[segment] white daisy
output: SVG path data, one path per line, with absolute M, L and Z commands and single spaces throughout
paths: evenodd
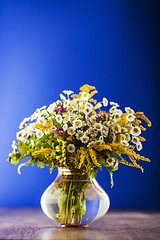
M 128 132 L 127 128 L 123 127 L 122 128 L 122 132 L 124 133 L 128 133 Z
M 79 131 L 76 133 L 76 137 L 79 141 L 80 139 L 83 135 L 84 134 L 83 131 Z
M 134 121 L 135 117 L 132 113 L 129 113 L 128 115 L 127 113 L 126 120 L 132 122 L 130 121 Z
M 56 103 L 51 103 L 53 104 L 50 104 L 47 110 L 49 113 L 53 113 L 54 109 L 55 111 Z
M 101 131 L 103 126 L 102 125 L 101 123 L 96 123 L 95 122 L 94 127 L 97 131 Z
M 41 138 L 44 134 L 41 130 L 37 129 L 36 130 L 36 136 L 37 138 Z
M 114 121 L 119 121 L 121 118 L 121 114 L 117 113 L 115 113 L 114 117 Z
M 72 102 L 76 108 L 77 108 L 77 107 L 79 103 L 79 99 L 78 98 L 74 98 L 73 97 Z
M 62 94 L 60 94 L 61 101 L 62 100 L 66 100 L 66 97 Z
M 119 109 L 116 109 L 115 113 L 120 114 L 118 115 L 122 115 L 123 112 Z
M 57 100 L 56 103 L 56 107 L 59 106 L 63 105 L 61 104 L 63 103 L 59 100 Z
M 64 123 L 66 123 L 70 122 L 70 116 L 66 116 L 63 120 Z
M 129 143 L 125 140 L 121 140 L 121 143 L 125 146 L 129 146 Z
M 92 128 L 93 125 L 92 123 L 88 121 L 88 119 L 86 119 L 86 121 L 83 121 L 83 124 L 86 124 L 86 126 L 91 127 Z M 84 126 L 84 125 L 83 126 Z
M 41 116 L 45 116 L 48 115 L 47 110 L 43 109 L 39 111 L 39 115 Z
M 82 121 L 78 119 L 75 119 L 73 122 L 73 126 L 74 128 L 78 128 L 82 127 Z
M 26 127 L 26 125 L 30 119 L 30 117 L 26 118 L 24 118 L 24 119 L 20 124 L 19 129 L 22 129 L 25 125 Z
M 104 123 L 103 121 L 103 125 L 107 127 L 110 127 L 111 123 L 109 121 L 105 121 Z
M 74 94 L 74 92 L 70 90 L 71 91 L 67 90 L 63 90 L 62 92 L 67 95 L 71 95 L 73 92 Z
M 100 140 L 95 141 L 95 145 L 103 144 L 103 141 L 99 139 Z
M 133 136 L 139 136 L 141 133 L 141 129 L 137 126 L 136 126 L 132 128 L 130 132 Z
M 37 120 L 37 123 L 44 125 L 46 124 L 46 122 L 45 118 L 41 117 L 40 116 Z
M 108 133 L 109 129 L 107 126 L 106 126 L 103 126 L 102 130 L 107 131 Z
M 17 150 L 17 146 L 16 141 L 13 140 L 12 143 L 12 148 L 15 150 Z
M 120 134 L 120 137 L 121 141 L 127 140 L 126 139 L 126 135 L 124 134 Z
M 102 106 L 102 104 L 101 103 L 97 103 L 94 108 L 95 109 L 101 108 Z
M 73 125 L 74 120 L 76 120 L 76 116 L 72 115 L 71 119 L 70 120 L 70 121 Z
M 24 130 L 20 130 L 22 131 L 17 132 L 16 137 L 18 140 L 22 140 L 25 134 Z
M 62 116 L 60 115 L 56 115 L 56 121 L 59 123 L 63 122 L 62 121 Z
M 104 143 L 104 139 L 103 136 L 100 136 L 99 139 L 101 141 Z
M 39 113 L 35 112 L 31 115 L 31 121 L 36 120 L 34 119 L 38 118 L 38 114 Z
M 81 100 L 84 101 L 88 101 L 89 97 L 89 93 L 85 92 L 82 92 L 81 95 Z
M 32 130 L 28 128 L 26 133 L 26 137 L 30 137 L 28 136 L 34 137 L 35 135 L 35 134 Z
M 88 102 L 86 102 L 85 104 L 85 108 L 86 107 L 92 108 L 92 104 Z
M 113 166 L 115 161 L 115 158 L 111 157 L 109 157 L 106 159 L 106 163 L 111 166 Z
M 140 141 L 139 141 L 138 137 L 134 136 L 133 138 L 132 136 L 132 142 L 137 145 L 137 143 L 138 145 Z
M 119 124 L 116 124 L 111 127 L 111 128 L 113 132 L 118 133 L 121 131 L 121 128 Z
M 98 133 L 96 129 L 95 131 L 95 129 L 91 127 L 91 128 L 88 129 L 88 133 L 93 137 L 96 137 Z
M 36 112 L 37 110 L 38 112 L 46 109 L 47 106 L 42 106 L 41 108 L 37 108 Z
M 69 100 L 65 100 L 63 103 L 63 107 L 66 108 L 67 108 L 70 102 Z
M 125 107 L 126 114 L 127 113 L 134 114 L 134 110 L 129 107 Z
M 116 134 L 113 134 L 112 137 L 112 143 L 115 143 L 117 139 L 116 136 Z
M 89 137 L 85 135 L 83 135 L 80 139 L 82 143 L 87 143 L 89 141 Z
M 91 113 L 92 109 L 88 106 L 86 106 L 84 110 L 84 114 L 89 115 Z
M 95 115 L 92 115 L 89 119 L 89 120 L 91 123 L 95 123 L 96 122 L 96 118 Z
M 75 152 L 75 146 L 73 144 L 69 144 L 67 147 L 67 151 L 71 153 Z
M 142 143 L 140 141 L 136 146 L 138 151 L 140 151 L 142 148 Z
M 91 141 L 87 146 L 87 148 L 93 148 L 95 145 L 95 141 Z
M 49 129 L 48 130 L 51 130 L 46 133 L 50 133 L 50 131 L 52 132 L 55 132 L 57 128 L 55 126 L 53 126 Z M 46 130 L 47 131 L 47 130 Z
M 119 107 L 119 104 L 114 102 L 110 102 L 110 105 L 117 107 Z
M 69 127 L 67 130 L 67 133 L 72 136 L 73 135 L 75 134 L 75 129 L 73 127 Z
M 108 131 L 102 130 L 101 135 L 102 133 L 102 136 L 106 138 L 108 135 Z
M 109 110 L 110 113 L 112 114 L 116 113 L 117 109 L 116 106 L 112 106 Z
M 65 132 L 68 128 L 68 125 L 66 124 L 63 125 L 63 129 Z
M 108 104 L 108 100 L 105 98 L 103 98 L 102 102 L 104 107 L 106 107 Z

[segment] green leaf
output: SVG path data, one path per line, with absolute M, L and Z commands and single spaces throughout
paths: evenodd
M 56 153 L 56 151 L 54 150 L 52 150 L 51 155 L 53 157 L 55 157 Z
M 49 146 L 52 146 L 52 140 L 50 139 L 49 138 L 48 142 L 47 142 Z
M 99 156 L 98 159 L 98 163 L 102 165 L 104 165 L 106 162 L 105 158 L 101 156 Z M 108 155 L 107 154 L 107 156 L 108 156 Z
M 107 168 L 108 169 L 112 171 L 114 171 L 118 170 L 118 165 L 115 169 L 114 165 L 112 166 L 108 165 L 106 166 Z
M 122 158 L 121 155 L 121 153 L 116 153 L 114 152 L 113 154 L 115 157 Z
M 37 161 L 37 166 L 41 168 L 44 168 L 44 163 L 39 161 Z
M 97 172 L 97 168 L 95 168 L 91 171 L 90 172 L 89 174 L 91 178 L 96 178 Z
M 77 205 L 72 206 L 72 207 L 73 212 L 74 210 L 79 209 L 81 208 L 79 203 L 75 204 Z
M 86 183 L 82 186 L 81 191 L 83 194 L 85 192 L 88 185 L 88 182 Z
M 74 203 L 75 199 L 75 196 L 72 196 L 71 198 L 73 201 Z
M 21 153 L 21 155 L 25 156 L 23 155 L 28 156 L 29 154 L 28 153 L 30 150 L 30 144 L 29 143 L 25 143 L 21 141 L 19 141 L 18 144 L 19 149 Z
M 81 215 L 84 215 L 86 212 L 86 200 L 82 200 L 81 205 Z
M 82 218 L 87 220 L 88 222 L 90 219 L 91 218 L 82 217 Z

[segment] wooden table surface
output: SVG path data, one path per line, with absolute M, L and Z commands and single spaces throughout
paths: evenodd
M 110 210 L 104 217 L 97 221 L 90 224 L 88 228 L 83 228 L 79 229 L 75 228 L 63 228 L 56 222 L 52 220 L 45 216 L 41 209 L 29 208 L 18 208 L 16 209 L 0 209 L 0 239 L 53 239 L 60 240 L 58 239 L 71 240 L 96 240 L 94 239 L 103 240 L 105 239 L 110 240 L 146 240 L 151 239 L 156 240 L 160 240 L 160 212 L 129 211 L 116 211 Z

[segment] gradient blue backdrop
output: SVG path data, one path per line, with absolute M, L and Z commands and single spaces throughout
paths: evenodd
M 159 168 L 159 106 L 158 102 L 159 88 L 159 1 L 126 1 L 122 0 L 116 1 L 72 1 L 26 0 L 20 1 L 0 0 L 0 7 L 0 207 L 31 206 L 39 206 L 40 197 L 49 184 L 56 178 L 57 168 L 51 176 L 47 168 L 42 170 L 36 167 L 23 167 L 21 176 L 17 174 L 17 167 L 7 162 L 8 153 L 11 152 L 11 144 L 18 130 L 19 123 L 34 112 L 37 107 L 48 105 L 59 98 L 59 94 L 65 89 L 77 92 L 80 86 L 86 83 L 96 86 L 98 93 L 96 97 L 99 101 L 105 96 L 110 101 L 118 102 L 123 110 L 125 106 L 130 106 L 136 111 L 143 111 L 149 117 L 153 124 L 143 135 L 147 140 L 141 153 L 151 159 L 151 163 L 142 163 L 145 170 L 143 174 L 137 169 L 122 166 L 114 175 L 115 186 L 110 190 L 110 178 L 106 169 L 98 172 L 97 180 L 108 193 L 111 200 L 111 208 L 159 209 L 160 196 L 159 191 L 159 181 L 160 177 Z

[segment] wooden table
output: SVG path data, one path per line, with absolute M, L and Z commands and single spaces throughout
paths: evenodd
M 90 224 L 88 228 L 74 229 L 76 228 L 61 228 L 59 224 L 45 216 L 41 209 L 21 208 L 15 209 L 0 209 L 0 239 L 53 239 L 60 240 L 58 239 L 71 240 L 96 240 L 94 239 L 102 240 L 106 239 L 109 240 L 149 240 L 149 239 L 158 240 L 160 239 L 160 212 L 127 211 L 116 211 L 110 210 L 104 217 L 97 221 Z

